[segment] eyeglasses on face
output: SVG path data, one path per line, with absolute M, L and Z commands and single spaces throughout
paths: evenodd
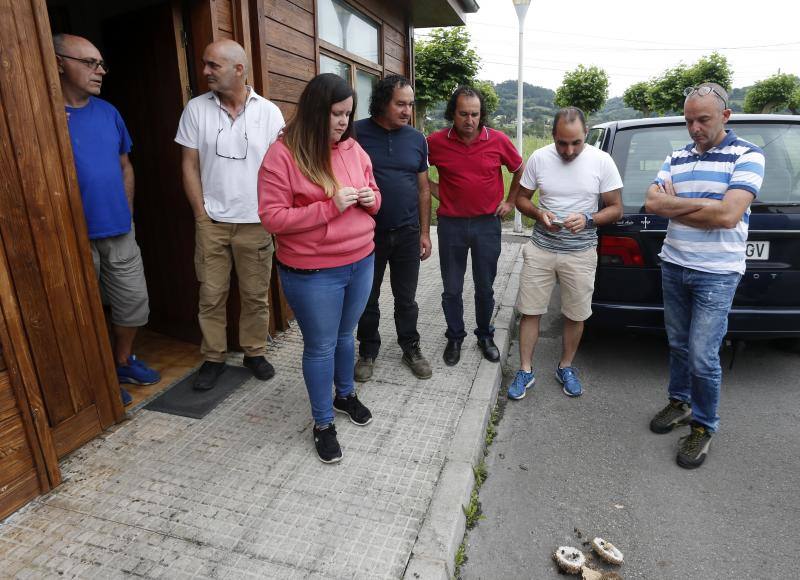
M 687 87 L 682 94 L 686 97 L 688 97 L 695 93 L 701 96 L 706 96 L 711 93 L 715 94 L 719 98 L 721 99 L 726 109 L 728 106 L 727 99 L 715 89 L 713 87 L 706 85 L 698 87 Z
M 80 58 L 62 54 L 57 54 L 57 56 L 68 59 L 77 61 L 82 63 L 93 71 L 97 71 L 101 66 L 107 74 L 109 70 L 107 63 L 104 61 L 91 58 Z

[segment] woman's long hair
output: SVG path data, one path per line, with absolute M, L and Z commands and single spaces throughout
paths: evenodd
M 325 73 L 314 77 L 307 85 L 301 95 L 296 112 L 284 130 L 283 141 L 292 154 L 300 172 L 312 182 L 322 187 L 328 197 L 332 197 L 339 188 L 339 184 L 333 172 L 331 162 L 330 127 L 331 105 L 353 97 L 353 113 L 350 117 L 347 128 L 340 140 L 344 141 L 351 136 L 353 127 L 353 117 L 356 107 L 356 95 L 347 82 L 335 74 Z

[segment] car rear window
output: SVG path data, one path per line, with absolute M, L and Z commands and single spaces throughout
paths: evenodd
M 685 125 L 656 127 L 640 127 L 618 131 L 614 139 L 612 155 L 622 175 L 624 187 L 622 195 L 626 213 L 643 213 L 646 191 L 669 153 L 673 150 L 684 147 L 689 141 Z M 728 127 L 733 129 L 738 136 L 759 146 L 765 151 L 766 162 L 764 181 L 756 203 L 777 204 L 800 203 L 800 125 L 786 124 L 729 123 Z

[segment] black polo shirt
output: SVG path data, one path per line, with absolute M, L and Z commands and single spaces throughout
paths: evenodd
M 395 130 L 386 130 L 370 118 L 360 120 L 355 123 L 355 138 L 371 158 L 375 178 L 381 194 L 381 207 L 376 217 L 376 230 L 383 231 L 405 226 L 419 224 L 418 189 L 418 174 L 427 171 L 427 143 L 422 133 L 410 126 L 405 126 Z

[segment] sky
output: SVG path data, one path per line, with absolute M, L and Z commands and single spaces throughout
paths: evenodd
M 726 57 L 733 71 L 733 88 L 745 87 L 779 72 L 800 75 L 800 3 L 771 0 L 757 2 L 744 0 L 676 2 L 665 3 L 624 0 L 561 0 L 531 0 L 524 23 L 524 58 L 523 81 L 555 90 L 562 83 L 565 72 L 572 71 L 579 65 L 601 67 L 609 75 L 609 97 L 621 96 L 627 87 L 636 82 L 649 80 L 682 63 L 690 66 L 715 50 Z M 483 61 L 479 79 L 497 82 L 517 78 L 519 24 L 512 0 L 477 0 L 480 10 L 466 18 L 473 46 Z M 417 38 L 424 38 L 429 29 L 417 29 Z

